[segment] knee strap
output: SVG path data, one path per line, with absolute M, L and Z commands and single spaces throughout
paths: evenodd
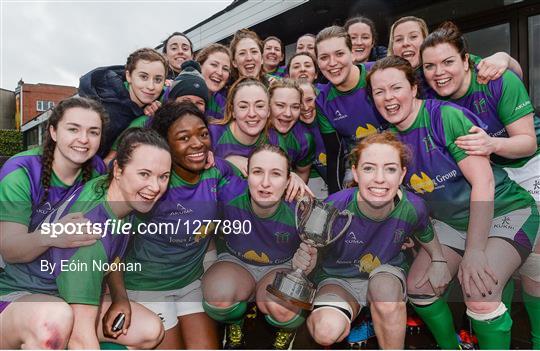
M 419 306 L 424 306 L 431 305 L 441 297 L 435 295 L 417 294 L 408 294 L 409 301 L 413 304 Z
M 203 307 L 206 313 L 213 319 L 217 321 L 226 323 L 230 324 L 239 322 L 243 318 L 245 313 L 247 309 L 247 302 L 243 301 L 237 302 L 228 307 L 223 308 L 217 307 L 208 303 L 207 301 L 203 300 Z
M 525 262 L 522 266 L 519 271 L 521 275 L 525 276 L 536 282 L 540 282 L 540 254 L 532 252 L 528 257 Z
M 265 318 L 267 322 L 271 325 L 275 327 L 284 329 L 288 330 L 292 330 L 296 329 L 302 325 L 305 321 L 305 317 L 303 312 L 299 312 L 301 313 L 294 315 L 289 321 L 284 322 L 280 322 L 276 320 L 270 315 L 265 315 Z
M 477 313 L 472 311 L 468 308 L 467 308 L 466 312 L 469 317 L 475 320 L 480 321 L 487 321 L 492 320 L 498 317 L 503 315 L 507 310 L 505 304 L 501 302 L 497 308 L 493 311 L 488 313 Z
M 331 308 L 336 311 L 340 312 L 350 323 L 354 317 L 353 312 L 352 306 L 347 302 L 342 300 L 344 299 L 336 294 L 331 293 L 327 293 L 316 297 L 314 303 L 314 309 Z

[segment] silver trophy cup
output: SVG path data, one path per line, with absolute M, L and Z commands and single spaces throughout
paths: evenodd
M 297 202 L 296 207 L 296 227 L 300 237 L 303 242 L 311 246 L 319 248 L 326 246 L 336 241 L 343 235 L 350 225 L 352 220 L 352 213 L 347 210 L 340 211 L 333 206 L 316 199 L 306 198 L 304 197 Z M 290 272 L 278 272 L 272 284 L 267 286 L 267 291 L 278 298 L 291 303 L 296 306 L 307 310 L 311 310 L 316 288 L 314 284 L 308 280 L 301 269 Z M 344 216 L 348 217 L 347 221 L 339 233 L 333 237 L 334 230 L 334 223 L 339 216 Z

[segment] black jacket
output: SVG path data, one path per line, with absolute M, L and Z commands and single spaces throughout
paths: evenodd
M 79 95 L 85 97 L 92 98 L 102 103 L 109 115 L 109 122 L 105 130 L 103 141 L 98 153 L 100 156 L 105 157 L 116 139 L 128 126 L 134 119 L 144 114 L 143 109 L 130 99 L 129 93 L 125 86 L 125 66 L 110 66 L 97 68 L 84 75 L 80 78 Z

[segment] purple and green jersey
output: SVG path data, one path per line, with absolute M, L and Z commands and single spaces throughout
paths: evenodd
M 477 82 L 477 70 L 476 68 L 471 71 L 471 79 L 469 87 L 465 95 L 458 99 L 447 99 L 454 103 L 464 107 L 475 113 L 487 126 L 486 132 L 493 137 L 509 137 L 506 126 L 529 114 L 534 113 L 534 109 L 526 89 L 521 80 L 511 71 L 505 71 L 501 77 L 495 80 L 491 80 L 486 84 L 481 84 Z M 496 155 L 492 155 L 492 159 L 495 163 L 509 167 L 521 167 L 535 155 L 518 159 L 509 159 Z M 540 145 L 540 118 L 534 114 L 534 123 L 537 141 L 537 145 Z M 537 148 L 536 155 L 539 149 Z
M 210 95 L 208 103 L 206 107 L 205 115 L 209 118 L 218 119 L 223 119 L 225 111 L 226 104 L 227 90 L 223 89 Z
M 348 92 L 340 92 L 331 82 L 323 85 L 318 85 L 320 91 L 316 98 L 317 114 L 317 118 L 321 133 L 326 134 L 337 132 L 339 136 L 344 139 L 349 150 L 361 139 L 372 134 L 379 132 L 387 127 L 388 123 L 383 119 L 368 96 L 366 76 L 367 72 L 371 65 L 358 64 L 360 71 L 360 78 L 356 86 Z
M 140 233 L 135 237 L 126 258 L 126 262 L 140 263 L 143 268 L 139 271 L 125 272 L 125 284 L 127 289 L 134 290 L 157 291 L 180 289 L 200 278 L 203 272 L 203 259 L 214 230 L 216 223 L 211 221 L 218 219 L 218 197 L 221 190 L 231 179 L 242 176 L 234 167 L 222 159 L 216 158 L 214 167 L 203 171 L 198 182 L 194 184 L 188 183 L 173 171 L 167 191 L 147 216 L 137 218 L 150 226 L 160 228 L 157 234 Z
M 291 260 L 300 244 L 300 239 L 296 229 L 295 218 L 295 203 L 288 203 L 281 201 L 278 208 L 270 217 L 264 218 L 258 217 L 253 211 L 246 179 L 229 183 L 224 189 L 229 195 L 222 205 L 222 220 L 239 221 L 244 224 L 241 232 L 237 234 L 223 234 L 224 248 L 231 254 L 249 264 L 262 266 L 277 265 Z M 235 197 L 229 194 L 241 194 Z M 248 222 L 250 231 L 248 232 Z
M 81 212 L 93 225 L 100 224 L 102 239 L 90 246 L 75 248 L 61 248 L 51 247 L 31 263 L 7 264 L 0 276 L 0 295 L 8 294 L 17 291 L 25 291 L 59 296 L 69 303 L 80 304 L 99 305 L 102 289 L 102 282 L 109 264 L 118 263 L 122 260 L 131 235 L 111 231 L 114 227 L 111 223 L 131 223 L 132 214 L 122 219 L 117 218 L 112 211 L 107 200 L 107 190 L 102 188 L 102 184 L 106 182 L 106 175 L 91 180 L 71 194 L 53 215 L 57 220 L 70 213 Z
M 274 71 L 266 73 L 267 77 L 270 78 L 272 77 L 282 79 L 280 78 L 284 78 L 288 76 L 287 70 L 287 66 L 285 65 L 281 66 L 278 66 Z
M 458 163 L 467 157 L 465 151 L 456 146 L 455 141 L 459 136 L 467 135 L 470 128 L 474 125 L 482 126 L 482 122 L 470 111 L 451 103 L 437 100 L 424 100 L 413 124 L 406 131 L 398 131 L 395 127 L 391 128 L 399 134 L 400 139 L 409 146 L 412 152 L 413 159 L 408 167 L 404 182 L 408 189 L 423 198 L 428 204 L 431 216 L 449 225 L 458 230 L 466 231 L 468 227 L 471 191 L 471 186 L 459 168 Z M 501 216 L 518 209 L 529 207 L 534 201 L 530 194 L 509 178 L 504 170 L 497 166 L 492 166 L 495 184 L 494 217 Z
M 349 188 L 330 195 L 326 201 L 340 210 L 348 210 L 354 215 L 351 224 L 342 237 L 332 244 L 321 251 L 321 275 L 318 280 L 328 277 L 355 278 L 367 278 L 372 270 L 383 264 L 390 264 L 399 266 L 402 262 L 401 247 L 408 237 L 414 236 L 423 243 L 430 242 L 435 235 L 429 217 L 429 212 L 424 201 L 419 197 L 402 189 L 402 197 L 385 219 L 375 220 L 364 215 L 358 206 L 358 188 Z M 332 238 L 338 234 L 346 223 L 347 217 L 341 216 L 335 221 Z
M 246 145 L 237 140 L 230 129 L 231 123 L 224 125 L 211 123 L 208 128 L 210 133 L 214 154 L 216 157 L 225 158 L 232 155 L 248 157 L 257 146 L 267 143 L 280 146 L 284 150 L 288 150 L 287 145 L 283 137 L 272 128 L 268 130 L 268 133 L 261 133 L 256 142 L 250 145 Z
M 43 199 L 45 192 L 41 181 L 42 165 L 42 148 L 35 148 L 15 155 L 6 162 L 0 171 L 0 221 L 20 223 L 28 227 L 29 232 L 33 232 L 37 226 L 47 215 L 53 211 L 56 205 L 70 196 L 72 192 L 82 184 L 82 172 L 72 185 L 67 185 L 58 178 L 54 171 L 51 171 L 51 181 L 47 198 Z M 93 172 L 92 176 L 95 177 L 106 172 L 105 164 L 98 156 L 94 156 L 92 160 Z
M 287 148 L 286 151 L 293 166 L 303 167 L 310 165 L 314 162 L 315 152 L 315 143 L 313 135 L 307 127 L 302 122 L 296 122 L 292 128 L 285 134 L 282 134 L 272 127 L 269 132 L 279 134 L 284 140 Z M 277 146 L 282 146 L 277 143 L 271 143 Z

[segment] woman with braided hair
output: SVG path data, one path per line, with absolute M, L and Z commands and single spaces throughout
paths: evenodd
M 52 242 L 49 236 L 42 235 L 37 227 L 48 214 L 54 210 L 56 204 L 69 196 L 72 191 L 92 178 L 105 172 L 103 161 L 95 155 L 99 147 L 107 117 L 105 109 L 98 103 L 88 98 L 74 97 L 62 101 L 55 107 L 49 120 L 43 148 L 37 148 L 19 153 L 8 160 L 0 172 L 0 223 L 3 259 L 7 262 L 16 263 L 32 261 L 51 246 L 63 248 L 92 245 L 100 236 L 88 234 L 58 237 Z M 75 223 L 83 221 L 81 214 L 71 214 L 64 220 Z

